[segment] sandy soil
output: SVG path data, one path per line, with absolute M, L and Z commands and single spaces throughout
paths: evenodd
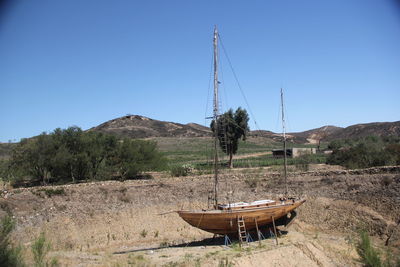
M 289 191 L 294 195 L 305 197 L 308 201 L 299 208 L 296 220 L 288 229 L 280 228 L 284 233 L 278 240 L 278 245 L 270 238 L 241 249 L 237 246 L 225 247 L 222 239 L 212 239 L 212 235 L 187 225 L 176 213 L 158 214 L 183 208 L 197 208 L 207 206 L 207 197 L 211 179 L 210 175 L 170 178 L 161 175 L 151 180 L 116 182 L 101 182 L 51 187 L 65 189 L 63 194 L 48 196 L 44 190 L 50 187 L 15 189 L 2 194 L 0 200 L 0 215 L 4 215 L 7 210 L 13 214 L 18 226 L 13 234 L 13 240 L 23 245 L 27 260 L 32 262 L 32 256 L 29 250 L 33 240 L 43 231 L 52 245 L 51 257 L 56 257 L 63 266 L 214 266 L 220 264 L 232 264 L 236 266 L 357 266 L 357 255 L 354 248 L 358 229 L 367 229 L 373 236 L 375 243 L 381 248 L 389 238 L 389 247 L 395 249 L 400 247 L 399 215 L 400 211 L 400 176 L 398 169 L 389 173 L 378 171 L 363 171 L 351 173 L 326 169 L 314 165 L 315 171 L 293 174 L 289 178 Z M 222 174 L 221 191 L 229 193 L 230 201 L 241 200 L 248 201 L 279 196 L 283 189 L 280 176 L 265 169 L 256 168 L 238 172 L 227 172 Z M 228 195 L 222 195 L 223 200 L 227 200 Z

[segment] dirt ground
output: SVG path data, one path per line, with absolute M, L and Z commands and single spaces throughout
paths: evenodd
M 17 223 L 12 239 L 24 247 L 25 258 L 32 263 L 30 246 L 42 231 L 53 246 L 48 257 L 56 257 L 62 266 L 214 266 L 340 266 L 359 266 L 355 245 L 359 229 L 367 229 L 372 236 L 374 244 L 384 251 L 386 243 L 396 254 L 400 246 L 400 168 L 363 170 L 350 172 L 315 164 L 309 172 L 289 174 L 289 193 L 308 199 L 298 210 L 298 216 L 288 228 L 280 227 L 282 234 L 278 239 L 278 246 L 272 237 L 241 248 L 236 244 L 226 247 L 222 238 L 212 239 L 213 235 L 189 226 L 175 213 L 159 214 L 183 208 L 203 208 L 207 206 L 207 199 L 212 177 L 208 175 L 172 178 L 165 174 L 154 175 L 155 179 L 119 182 L 112 181 L 59 186 L 15 189 L 2 192 L 0 200 L 0 216 L 8 212 L 12 213 Z M 221 196 L 222 201 L 252 200 L 278 197 L 285 190 L 280 175 L 267 168 L 257 168 L 224 172 L 221 176 L 221 192 L 230 192 Z

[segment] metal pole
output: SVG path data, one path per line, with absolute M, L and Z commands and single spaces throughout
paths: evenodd
M 215 134 L 214 147 L 214 199 L 215 203 L 214 204 L 216 210 L 218 206 L 218 142 L 218 121 L 217 123 L 218 117 L 218 47 L 217 49 L 218 41 L 218 33 L 217 28 L 215 25 L 213 42 L 214 50 L 214 109 L 213 111 L 214 127 Z
M 288 194 L 287 177 L 287 163 L 286 138 L 285 120 L 284 113 L 284 101 L 283 94 L 283 90 L 281 87 L 281 101 L 282 115 L 282 119 L 283 137 L 283 142 L 284 160 L 284 173 L 285 191 L 285 197 L 286 199 Z

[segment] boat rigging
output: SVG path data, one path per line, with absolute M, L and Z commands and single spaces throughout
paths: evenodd
M 295 209 L 305 202 L 303 199 L 287 198 L 286 154 L 285 157 L 285 197 L 277 200 L 266 199 L 258 200 L 251 202 L 240 202 L 224 204 L 220 204 L 218 200 L 218 181 L 219 177 L 218 160 L 218 129 L 214 128 L 214 181 L 213 190 L 214 204 L 212 209 L 200 210 L 182 210 L 176 211 L 183 220 L 195 227 L 211 233 L 223 235 L 236 234 L 243 240 L 243 232 L 255 230 L 259 231 L 259 228 L 272 224 L 274 225 L 287 225 L 295 216 Z M 213 113 L 214 127 L 218 127 L 219 110 L 218 93 L 219 86 L 218 75 L 218 31 L 216 26 L 214 29 L 213 46 L 214 88 Z M 284 136 L 284 147 L 286 153 L 286 143 L 285 128 L 283 128 Z M 283 91 L 281 91 L 281 99 L 283 107 Z M 283 121 L 284 126 L 284 113 L 282 113 Z M 288 214 L 291 215 L 289 220 Z

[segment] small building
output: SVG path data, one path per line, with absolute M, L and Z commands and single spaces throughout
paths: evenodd
M 316 148 L 287 148 L 286 151 L 286 156 L 290 158 L 295 158 L 303 155 L 310 154 L 316 154 Z M 280 157 L 284 157 L 284 150 L 282 149 L 273 149 L 272 152 L 273 157 L 280 158 Z

